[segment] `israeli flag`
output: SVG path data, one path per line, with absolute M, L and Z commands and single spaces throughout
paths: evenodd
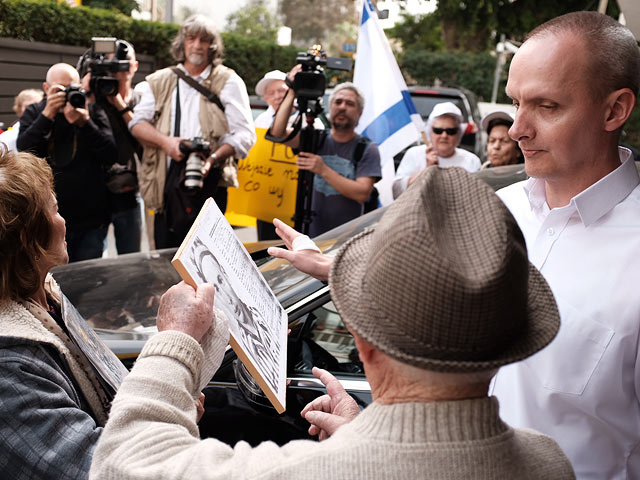
M 380 150 L 383 178 L 377 185 L 381 200 L 384 205 L 392 202 L 391 184 L 395 175 L 393 157 L 403 149 L 418 140 L 420 133 L 424 128 L 423 122 L 413 103 L 404 80 L 385 34 L 379 23 L 376 11 L 370 0 L 364 0 L 360 28 L 358 37 L 354 75 L 354 84 L 362 90 L 365 98 L 365 106 L 356 129 L 357 133 L 369 138 L 377 144 Z

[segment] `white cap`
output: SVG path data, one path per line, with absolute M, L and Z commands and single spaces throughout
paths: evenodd
M 456 146 L 458 146 L 462 139 L 463 133 L 466 128 L 466 124 L 459 108 L 453 102 L 443 102 L 435 105 L 427 120 L 425 127 L 428 140 L 431 141 L 432 127 L 435 119 L 444 115 L 452 116 L 456 118 L 460 128 L 456 141 Z
M 486 132 L 490 122 L 496 119 L 501 119 L 513 123 L 515 120 L 513 116 L 509 113 L 504 111 L 494 111 L 484 116 L 481 121 L 481 125 L 482 129 Z
M 444 115 L 448 115 L 456 117 L 459 123 L 463 123 L 464 119 L 460 110 L 454 103 L 450 102 L 443 102 L 435 105 L 432 111 L 429 116 L 428 121 L 432 122 L 434 119 Z
M 255 91 L 258 96 L 264 97 L 265 91 L 267 87 L 272 81 L 276 80 L 280 80 L 284 81 L 287 75 L 283 72 L 278 70 L 267 72 L 264 76 L 256 85 Z

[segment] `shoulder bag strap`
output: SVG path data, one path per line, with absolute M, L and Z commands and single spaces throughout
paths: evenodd
M 224 113 L 225 109 L 220 99 L 216 94 L 197 82 L 192 78 L 186 75 L 183 71 L 176 67 L 171 67 L 171 69 L 179 78 L 183 80 L 189 85 L 203 95 L 207 100 L 217 105 Z

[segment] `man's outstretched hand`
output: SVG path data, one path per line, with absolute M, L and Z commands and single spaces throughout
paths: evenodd
M 294 244 L 295 239 L 303 235 L 278 219 L 274 219 L 273 222 L 276 228 L 276 232 L 286 245 L 287 249 L 272 247 L 268 248 L 268 253 L 277 258 L 282 258 L 287 260 L 293 264 L 297 269 L 322 281 L 328 281 L 329 272 L 333 259 L 314 249 L 315 245 L 311 240 L 307 240 L 313 248 L 305 248 L 304 242 L 299 246 Z
M 305 406 L 300 415 L 307 420 L 311 425 L 308 430 L 310 435 L 318 435 L 320 441 L 324 440 L 329 437 L 341 426 L 349 422 L 359 414 L 360 410 L 355 401 L 344 389 L 338 380 L 332 375 L 328 371 L 314 367 L 312 371 L 314 375 L 326 386 L 327 394 L 317 398 Z

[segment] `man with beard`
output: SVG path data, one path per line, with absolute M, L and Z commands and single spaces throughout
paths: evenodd
M 130 131 L 145 147 L 139 176 L 140 190 L 147 208 L 154 212 L 154 236 L 156 248 L 166 248 L 180 245 L 206 198 L 213 197 L 220 209 L 225 212 L 227 200 L 226 188 L 237 182 L 235 158 L 245 158 L 256 139 L 246 86 L 236 73 L 222 64 L 223 47 L 221 38 L 213 22 L 201 15 L 194 15 L 185 21 L 172 45 L 171 52 L 179 65 L 158 71 L 147 77 L 148 81 L 135 88 L 143 94 L 134 111 L 134 117 L 129 124 Z M 202 165 L 203 186 L 194 193 L 185 192 L 183 180 L 187 155 L 180 151 L 180 141 L 200 137 L 211 144 L 212 150 Z
M 323 138 L 317 152 L 299 152 L 297 161 L 298 169 L 311 171 L 315 174 L 312 201 L 312 210 L 313 214 L 309 233 L 311 237 L 316 236 L 357 217 L 364 213 L 364 204 L 370 196 L 374 188 L 373 184 L 381 177 L 380 157 L 377 145 L 354 132 L 364 107 L 364 97 L 358 88 L 351 82 L 339 84 L 334 90 L 329 101 L 331 128 Z M 276 113 L 271 131 L 274 136 L 282 138 L 285 134 L 288 117 L 295 97 L 294 89 L 290 88 Z M 293 84 L 293 79 L 302 66 L 296 65 L 289 74 L 289 83 Z M 287 143 L 293 148 L 299 147 L 299 134 Z

